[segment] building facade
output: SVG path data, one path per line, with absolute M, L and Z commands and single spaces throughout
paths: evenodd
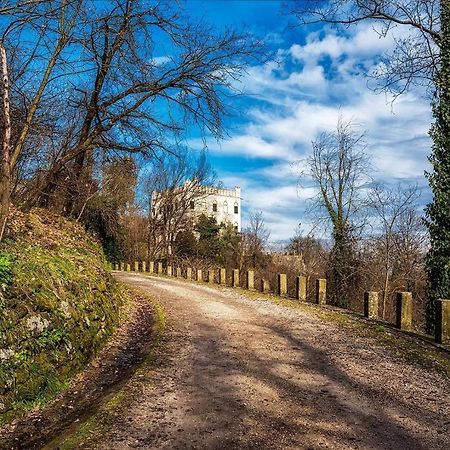
M 239 186 L 232 189 L 218 188 L 201 186 L 199 188 L 200 192 L 198 198 L 190 201 L 189 210 L 197 216 L 203 214 L 215 217 L 218 224 L 227 223 L 231 223 L 236 230 L 241 233 L 241 190 Z
M 186 216 L 194 220 L 202 214 L 214 217 L 219 225 L 229 223 L 234 227 L 236 231 L 241 232 L 241 190 L 239 186 L 232 189 L 219 188 L 207 186 L 196 186 L 194 189 L 188 180 L 184 185 L 169 193 L 169 191 L 152 193 L 152 214 L 154 218 L 164 218 L 164 212 L 173 211 L 172 214 L 165 214 L 172 219 L 177 216 L 176 210 L 183 214 L 181 211 L 185 211 Z

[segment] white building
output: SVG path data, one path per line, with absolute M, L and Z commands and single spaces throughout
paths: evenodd
M 218 224 L 227 223 L 231 223 L 239 233 L 241 230 L 241 192 L 240 187 L 236 187 L 233 189 L 228 189 L 202 186 L 198 189 L 202 190 L 197 199 L 190 201 L 190 211 L 194 210 L 195 215 L 205 214 L 205 215 L 215 217 Z
M 232 189 L 219 188 L 207 186 L 197 186 L 193 194 L 188 180 L 185 185 L 178 188 L 171 194 L 167 194 L 154 191 L 152 194 L 152 213 L 153 217 L 162 217 L 163 198 L 166 199 L 170 209 L 174 208 L 180 210 L 180 212 L 186 208 L 186 215 L 197 217 L 202 214 L 215 217 L 218 224 L 231 223 L 235 229 L 239 232 L 241 231 L 241 191 L 239 186 Z

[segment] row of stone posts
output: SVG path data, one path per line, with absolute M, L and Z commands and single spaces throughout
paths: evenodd
M 402 330 L 408 331 L 412 330 L 413 310 L 412 294 L 408 292 L 398 292 L 396 298 L 396 327 Z M 439 300 L 436 304 L 436 342 L 443 344 L 450 343 L 450 300 Z M 379 305 L 378 300 L 378 292 L 373 292 L 364 293 L 364 316 L 369 319 L 378 320 Z M 148 272 L 182 278 L 182 269 L 178 267 L 167 266 L 164 274 L 162 262 L 157 262 L 156 267 L 154 261 L 149 261 Z M 327 279 L 316 279 L 315 303 L 321 305 L 326 304 Z M 306 302 L 307 294 L 307 278 L 303 276 L 296 276 L 295 299 Z M 227 274 L 225 268 L 219 268 L 218 277 L 216 281 L 216 270 L 210 268 L 207 273 L 207 282 L 227 285 Z M 288 290 L 287 275 L 280 273 L 277 277 L 276 295 L 283 297 L 288 297 Z M 193 280 L 193 273 L 196 281 L 204 281 L 202 269 L 194 269 L 187 267 L 184 278 L 188 280 Z M 245 275 L 245 288 L 251 291 L 255 290 L 255 275 L 253 270 L 248 270 Z M 231 287 L 240 287 L 240 269 L 233 269 L 231 275 Z M 260 291 L 264 293 L 270 293 L 270 285 L 268 280 L 260 279 Z M 147 272 L 147 263 L 143 261 L 141 265 L 136 261 L 134 265 L 134 272 Z M 121 262 L 114 265 L 115 270 L 132 271 L 129 263 Z
M 435 339 L 438 344 L 450 344 L 450 300 L 439 300 L 436 302 Z M 412 331 L 413 315 L 413 301 L 411 292 L 398 292 L 396 295 L 396 327 L 401 330 Z M 364 317 L 375 320 L 379 319 L 378 312 L 378 292 L 366 292 L 364 296 Z
M 167 266 L 164 274 L 162 262 L 157 262 L 156 269 L 154 261 L 150 261 L 148 267 L 148 272 L 161 275 L 174 276 L 180 278 L 182 277 L 182 271 L 180 267 L 176 267 L 175 272 L 172 266 Z M 307 288 L 307 279 L 304 275 L 296 277 L 296 299 L 306 302 Z M 326 279 L 316 279 L 316 295 L 315 299 L 317 304 L 326 304 Z M 288 297 L 287 274 L 277 274 L 277 284 L 276 291 L 277 295 L 284 297 Z M 186 269 L 184 278 L 188 280 L 193 280 L 193 273 L 196 281 L 203 281 L 203 273 L 202 269 L 193 269 L 189 267 Z M 255 285 L 255 275 L 253 270 L 248 270 L 245 275 L 245 288 L 249 290 L 256 290 Z M 233 269 L 231 275 L 231 287 L 240 287 L 240 273 L 239 269 Z M 218 271 L 218 278 L 217 283 L 223 285 L 227 284 L 226 268 L 220 268 Z M 260 291 L 266 293 L 270 293 L 270 285 L 269 281 L 265 279 L 260 279 Z M 131 271 L 131 265 L 128 263 L 121 262 L 114 265 L 114 270 Z M 147 264 L 144 260 L 140 265 L 136 260 L 134 267 L 134 272 L 147 272 Z M 212 283 L 216 282 L 216 271 L 210 268 L 207 273 L 207 282 Z

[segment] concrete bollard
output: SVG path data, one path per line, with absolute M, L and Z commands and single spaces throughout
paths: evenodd
M 364 295 L 364 317 L 371 319 L 378 319 L 378 292 L 370 291 L 372 292 L 365 292 Z
M 139 263 L 140 262 L 136 261 L 134 263 L 134 270 L 135 272 L 139 272 Z
M 319 304 L 326 304 L 326 288 L 327 280 L 325 279 L 317 279 L 316 282 L 316 303 Z
M 440 344 L 450 344 L 450 300 L 442 299 L 436 301 L 435 305 L 436 311 L 435 336 L 436 342 Z
M 163 266 L 162 262 L 158 262 L 157 265 L 157 272 L 158 274 L 162 274 L 163 272 Z
M 287 279 L 286 274 L 277 274 L 277 295 L 285 297 L 287 296 Z
M 126 265 L 126 271 L 129 272 L 131 271 L 131 266 L 128 262 Z
M 260 285 L 260 291 L 263 293 L 268 293 L 270 290 L 270 285 L 268 280 L 262 279 L 261 278 Z
M 246 288 L 249 290 L 255 290 L 254 285 L 254 271 L 252 270 L 248 270 L 246 276 Z
M 192 280 L 192 267 L 191 269 L 190 267 L 186 269 L 186 279 L 188 280 Z
M 142 261 L 142 267 L 141 265 L 142 269 L 142 272 L 146 272 L 147 270 L 146 261 Z
M 226 276 L 226 269 L 224 268 L 220 268 L 219 275 L 219 284 L 225 285 L 227 281 Z
M 215 279 L 215 271 L 214 269 L 210 269 L 209 271 L 208 269 L 208 282 L 210 283 L 214 283 Z
M 119 265 L 120 264 L 116 263 L 114 265 L 114 270 L 117 270 L 115 271 L 119 270 Z
M 122 260 L 120 263 L 120 270 L 123 271 L 124 271 L 125 267 L 125 264 Z
M 176 269 L 176 276 L 177 278 L 181 278 L 182 274 L 181 273 L 181 269 L 182 268 L 178 267 Z
M 302 301 L 306 301 L 307 281 L 306 277 L 304 276 L 297 276 L 296 279 L 296 299 Z
M 172 274 L 173 270 L 171 265 L 170 265 L 168 266 L 167 267 L 167 276 L 172 276 Z
M 197 269 L 197 271 L 196 280 L 201 282 L 202 280 L 203 282 L 203 278 L 202 269 Z
M 233 269 L 232 274 L 232 287 L 238 287 L 240 286 L 239 273 L 239 269 Z
M 154 273 L 154 263 L 155 262 L 151 261 L 149 263 L 149 273 Z
M 412 328 L 413 307 L 412 304 L 412 293 L 408 292 L 398 292 L 396 298 L 396 325 L 398 329 L 405 330 L 411 330 Z

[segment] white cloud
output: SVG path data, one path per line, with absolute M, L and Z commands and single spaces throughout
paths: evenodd
M 392 106 L 389 99 L 382 95 L 376 95 L 367 88 L 366 81 L 361 71 L 368 73 L 379 64 L 379 55 L 389 50 L 394 42 L 393 34 L 382 40 L 369 25 L 355 27 L 352 35 L 347 36 L 313 33 L 309 35 L 304 45 L 296 44 L 278 51 L 278 61 L 251 68 L 241 87 L 256 102 L 246 111 L 247 123 L 219 145 L 213 141 L 208 143 L 210 150 L 216 154 L 265 160 L 264 168 L 254 169 L 239 177 L 225 173 L 224 184 L 241 185 L 245 209 L 262 210 L 269 226 L 272 230 L 272 240 L 285 239 L 292 236 L 299 221 L 306 222 L 304 214 L 307 201 L 316 192 L 310 188 L 297 192 L 296 176 L 292 169 L 293 162 L 306 156 L 311 151 L 311 143 L 321 131 L 334 129 L 340 114 L 346 119 L 356 121 L 367 134 L 368 151 L 373 158 L 375 169 L 374 178 L 389 181 L 401 179 L 423 181 L 423 171 L 428 168 L 427 156 L 430 150 L 430 141 L 427 134 L 431 120 L 430 103 L 415 92 L 402 95 Z

